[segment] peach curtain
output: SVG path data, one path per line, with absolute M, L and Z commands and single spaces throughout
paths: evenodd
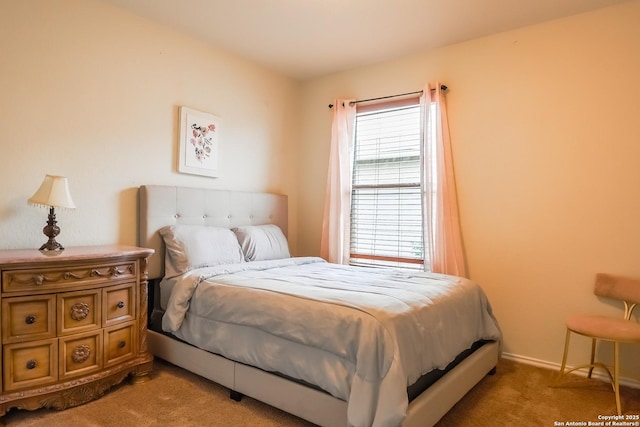
M 422 181 L 423 224 L 425 248 L 425 266 L 431 265 L 431 272 L 466 277 L 466 272 L 459 218 L 453 162 L 444 94 L 439 83 L 426 85 L 420 98 L 423 116 L 423 148 Z
M 351 100 L 336 99 L 334 103 L 329 165 L 321 241 L 321 257 L 332 263 L 348 264 L 350 253 L 350 227 L 352 160 L 356 106 Z

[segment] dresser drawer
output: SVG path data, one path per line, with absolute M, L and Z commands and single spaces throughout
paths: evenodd
M 136 288 L 134 283 L 111 287 L 103 289 L 103 297 L 104 305 L 103 309 L 105 318 L 104 326 L 108 326 L 129 321 L 136 319 Z
M 60 290 L 62 286 L 83 286 L 127 280 L 135 280 L 137 276 L 136 261 L 124 261 L 115 263 L 69 265 L 62 268 L 42 268 L 7 270 L 2 271 L 2 292 L 35 291 L 52 289 Z
M 137 345 L 137 336 L 135 326 L 135 322 L 128 323 L 107 328 L 104 331 L 104 362 L 105 367 L 117 364 L 134 356 Z
M 59 293 L 57 298 L 58 312 L 58 335 L 61 336 L 97 329 L 102 326 L 102 316 L 101 291 L 98 289 L 82 291 Z
M 88 374 L 94 371 L 98 371 L 102 366 L 103 348 L 103 334 L 101 330 L 97 331 L 60 338 L 59 343 L 60 352 L 59 357 L 60 362 L 59 369 L 59 378 L 61 381 L 74 376 Z
M 55 295 L 41 295 L 37 296 L 6 298 L 2 300 L 2 342 L 6 343 L 19 342 L 29 340 L 37 340 L 56 337 L 55 316 Z
M 3 350 L 3 368 L 4 390 L 9 391 L 19 389 L 46 385 L 57 381 L 58 351 L 58 339 L 51 339 L 24 343 L 20 343 L 4 345 Z

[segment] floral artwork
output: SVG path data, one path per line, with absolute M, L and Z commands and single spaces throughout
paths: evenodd
M 221 119 L 211 114 L 202 112 L 188 108 L 184 106 L 180 108 L 180 156 L 178 169 L 180 172 L 214 177 L 218 177 L 218 167 L 219 161 L 218 157 L 220 120 Z
M 190 139 L 191 144 L 194 146 L 196 159 L 202 163 L 204 159 L 211 156 L 213 145 L 213 138 L 216 127 L 213 123 L 206 126 L 200 126 L 196 123 L 192 123 L 191 128 L 194 135 Z

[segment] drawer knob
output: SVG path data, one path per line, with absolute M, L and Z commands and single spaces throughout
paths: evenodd
M 120 309 L 121 309 L 125 307 L 125 303 L 124 301 L 120 301 L 117 303 L 117 307 Z
M 77 321 L 85 319 L 89 315 L 90 311 L 89 305 L 83 302 L 78 302 L 71 306 L 70 311 L 70 315 L 72 319 Z
M 72 360 L 76 363 L 81 363 L 87 360 L 89 357 L 91 353 L 91 348 L 87 345 L 83 344 L 78 346 L 73 350 L 72 356 Z
M 118 345 L 119 348 L 124 348 L 126 346 L 126 342 L 124 341 L 120 341 Z
M 25 319 L 25 323 L 30 325 L 35 323 L 36 321 L 36 316 L 32 315 L 28 315 Z
M 38 364 L 36 360 L 29 360 L 28 362 L 27 360 L 26 367 L 28 369 L 34 369 L 37 365 Z

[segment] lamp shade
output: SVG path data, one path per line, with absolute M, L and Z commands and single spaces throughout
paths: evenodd
M 34 195 L 28 200 L 28 204 L 40 205 L 52 207 L 68 208 L 73 209 L 76 207 L 70 195 L 67 178 L 62 176 L 46 175 L 41 185 Z

